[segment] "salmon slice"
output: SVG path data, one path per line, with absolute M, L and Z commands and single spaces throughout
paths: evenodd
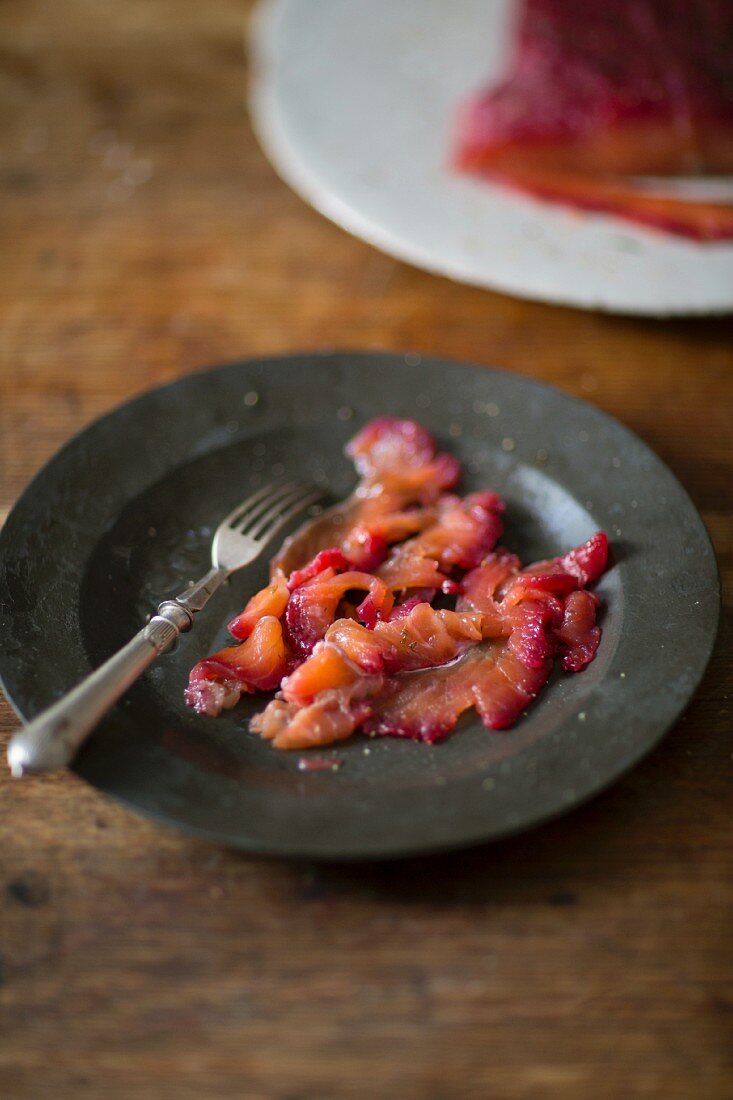
M 453 456 L 438 452 L 433 437 L 421 426 L 412 421 L 385 417 L 371 421 L 347 445 L 346 454 L 353 459 L 361 480 L 349 498 L 303 526 L 285 542 L 271 564 L 271 574 L 288 576 L 313 558 L 320 550 L 338 546 L 356 568 L 374 569 L 386 556 L 389 545 L 421 530 L 433 521 L 433 513 L 425 509 L 456 484 L 460 474 L 459 464 Z
M 457 664 L 432 670 L 422 670 L 396 677 L 382 697 L 374 702 L 370 715 L 365 724 L 365 732 L 377 736 L 394 736 L 432 743 L 442 740 L 453 730 L 460 715 L 474 705 L 473 682 L 477 668 L 490 666 L 494 658 L 490 642 L 467 652 Z
M 599 602 L 594 594 L 584 591 L 576 591 L 569 595 L 564 607 L 562 621 L 553 634 L 557 641 L 562 666 L 565 671 L 578 672 L 594 658 L 600 644 L 601 630 L 596 624 L 596 615 Z
M 722 203 L 698 202 L 648 194 L 621 177 L 649 174 L 654 176 L 733 172 L 733 7 L 728 0 L 619 0 L 611 4 L 594 4 L 581 0 L 523 0 L 514 56 L 503 81 L 470 100 L 461 112 L 455 161 L 460 169 L 496 177 L 531 194 L 590 210 L 606 211 L 665 230 L 702 240 L 726 239 L 733 233 L 732 209 Z
M 699 241 L 721 241 L 733 239 L 733 204 L 718 202 L 685 199 L 653 194 L 647 190 L 621 178 L 595 177 L 575 173 L 526 168 L 510 172 L 486 172 L 487 176 L 510 187 L 545 200 L 571 206 L 581 210 L 611 214 L 656 229 Z
M 192 669 L 185 695 L 185 701 L 199 713 L 214 716 L 236 704 L 243 693 L 275 690 L 288 671 L 289 655 L 280 620 L 268 615 L 258 621 L 246 641 L 238 645 L 227 647 L 201 661 Z
M 606 569 L 609 557 L 609 540 L 605 532 L 599 530 L 587 542 L 573 549 L 561 557 L 537 563 L 524 572 L 565 572 L 576 578 L 579 587 L 584 587 L 597 581 Z
M 307 656 L 319 640 L 323 638 L 335 618 L 338 604 L 348 591 L 365 590 L 368 594 L 357 609 L 357 613 L 371 624 L 389 615 L 394 602 L 390 588 L 380 578 L 370 574 L 351 570 L 337 575 L 332 569 L 327 569 L 291 593 L 286 612 L 286 619 L 289 636 L 298 655 Z
M 550 674 L 553 662 L 549 658 L 539 669 L 528 669 L 510 651 L 507 643 L 499 640 L 475 646 L 455 663 L 447 667 L 401 675 L 395 678 L 387 692 L 372 705 L 371 713 L 364 726 L 366 732 L 375 735 L 399 736 L 432 743 L 443 739 L 453 730 L 461 714 L 474 707 L 488 729 L 503 729 L 511 726 L 542 689 Z
M 378 576 L 394 590 L 422 587 L 439 589 L 452 571 L 470 569 L 477 565 L 494 547 L 503 530 L 501 515 L 505 505 L 495 493 L 488 492 L 473 494 L 463 499 L 452 496 L 443 496 L 435 507 L 435 522 L 420 534 L 396 547 L 387 559 L 376 571 Z
M 263 712 L 252 720 L 250 728 L 264 739 L 271 741 L 273 747 L 283 750 L 302 749 L 325 746 L 349 738 L 370 713 L 368 706 L 340 692 L 324 692 L 313 705 L 301 708 L 274 699 Z M 360 688 L 365 691 L 370 684 L 362 681 Z
M 248 602 L 244 609 L 228 626 L 229 633 L 234 637 L 242 641 L 248 638 L 261 618 L 265 616 L 271 616 L 279 619 L 285 611 L 290 595 L 290 590 L 282 578 L 278 577 L 269 585 L 253 596 Z M 325 563 L 320 566 L 325 568 Z
M 398 620 L 378 623 L 370 633 L 349 620 L 338 621 L 329 630 L 326 638 L 336 645 L 356 664 L 368 671 L 383 671 L 389 674 L 445 664 L 482 639 L 482 617 L 474 613 L 460 613 L 446 609 L 434 609 L 427 601 L 419 604 L 406 616 Z

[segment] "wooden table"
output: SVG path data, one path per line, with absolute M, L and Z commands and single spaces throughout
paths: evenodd
M 640 434 L 669 463 L 699 506 L 716 544 L 727 590 L 722 633 L 710 673 L 687 715 L 650 759 L 593 804 L 526 836 L 458 855 L 388 865 L 308 866 L 243 858 L 144 823 L 67 774 L 20 784 L 1 779 L 0 930 L 0 1093 L 7 1098 L 314 1098 L 503 1099 L 730 1098 L 733 1094 L 733 859 L 731 855 L 733 474 L 733 335 L 729 319 L 658 323 L 544 307 L 452 284 L 394 262 L 324 221 L 278 181 L 253 140 L 243 111 L 245 3 L 129 0 L 122 4 L 18 0 L 0 9 L 1 200 L 0 507 L 8 508 L 40 465 L 77 429 L 131 395 L 205 365 L 241 356 L 334 346 L 407 349 L 501 365 L 590 399 Z M 14 726 L 10 709 L 3 705 L 2 729 Z

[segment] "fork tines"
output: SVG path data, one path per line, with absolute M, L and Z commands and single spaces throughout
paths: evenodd
M 274 485 L 268 485 L 254 493 L 228 516 L 225 522 L 229 528 L 253 539 L 270 538 L 283 526 L 305 508 L 314 503 L 322 496 L 321 491 L 311 484 L 296 480 Z

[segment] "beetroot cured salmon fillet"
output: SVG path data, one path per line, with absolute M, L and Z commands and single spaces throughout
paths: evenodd
M 733 235 L 731 208 L 723 203 L 689 201 L 641 190 L 623 176 L 649 174 L 657 176 L 733 172 L 733 5 L 727 0 L 617 0 L 599 5 L 580 0 L 523 0 L 514 59 L 505 80 L 468 101 L 460 116 L 455 162 L 463 170 L 488 175 L 540 197 L 588 209 L 614 213 L 657 228 L 704 240 L 724 239 Z

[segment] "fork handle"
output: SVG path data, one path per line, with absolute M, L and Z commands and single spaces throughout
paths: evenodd
M 176 600 L 166 601 L 159 606 L 158 612 L 135 637 L 65 696 L 13 735 L 8 747 L 8 760 L 13 776 L 20 777 L 29 774 L 55 770 L 66 766 L 108 710 L 158 656 L 170 649 L 181 633 L 190 629 L 194 615 L 225 579 L 226 573 L 213 569 L 202 581 Z M 187 596 L 195 590 L 198 598 L 187 601 Z M 207 589 L 205 598 L 200 594 L 203 588 Z

